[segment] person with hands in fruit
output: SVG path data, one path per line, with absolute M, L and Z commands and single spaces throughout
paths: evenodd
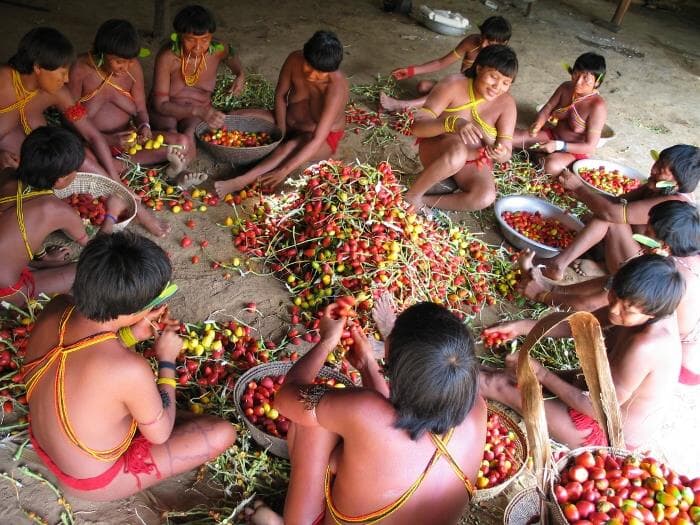
M 607 104 L 598 91 L 606 72 L 605 58 L 600 55 L 589 52 L 578 57 L 572 69 L 567 66 L 572 80 L 562 83 L 538 113 L 535 121 L 528 130 L 516 130 L 513 141 L 516 147 L 530 148 L 546 154 L 544 166 L 546 173 L 558 175 L 575 161 L 587 158 L 595 152 L 607 118 Z
M 216 182 L 215 187 L 218 195 L 223 198 L 226 194 L 238 191 L 259 179 L 263 187 L 273 189 L 281 183 L 295 170 L 305 164 L 334 156 L 344 135 L 345 121 L 345 108 L 349 99 L 349 83 L 344 73 L 339 69 L 343 58 L 343 47 L 335 33 L 327 31 L 317 31 L 304 45 L 302 50 L 296 50 L 289 54 L 282 67 L 276 88 L 274 112 L 258 110 L 241 110 L 235 113 L 256 116 L 275 123 L 284 135 L 283 141 L 272 153 L 245 174 L 228 180 Z
M 55 297 L 38 317 L 27 348 L 26 360 L 21 370 L 27 389 L 30 422 L 29 433 L 33 447 L 43 463 L 56 477 L 64 492 L 87 500 L 104 501 L 124 498 L 170 477 L 194 468 L 216 457 L 233 444 L 236 434 L 230 422 L 207 416 L 194 416 L 176 422 L 175 401 L 175 361 L 182 348 L 178 322 L 170 318 L 166 307 L 161 305 L 177 288 L 169 282 L 173 270 L 164 251 L 149 239 L 125 232 L 98 236 L 85 247 L 78 262 L 72 296 L 62 295 Z M 132 348 L 140 341 L 154 336 L 158 368 L 156 377 L 149 361 Z
M 495 201 L 496 191 L 492 172 L 493 162 L 505 162 L 510 158 L 512 150 L 512 136 L 516 119 L 516 103 L 508 91 L 517 74 L 518 60 L 512 49 L 503 45 L 492 45 L 481 50 L 472 67 L 462 75 L 454 75 L 439 82 L 431 92 L 426 103 L 417 114 L 412 129 L 419 145 L 419 155 L 424 169 L 405 195 L 405 199 L 419 209 L 425 206 L 462 211 L 483 209 Z M 451 177 L 460 191 L 444 195 L 431 195 L 442 181 Z
M 167 131 L 183 133 L 191 141 L 197 125 L 203 121 L 213 130 L 223 127 L 225 114 L 215 109 L 211 103 L 211 96 L 215 88 L 218 65 L 223 63 L 229 68 L 235 77 L 230 93 L 237 96 L 243 92 L 245 85 L 245 75 L 239 56 L 231 46 L 215 40 L 212 35 L 216 30 L 216 22 L 212 13 L 206 8 L 200 5 L 189 5 L 180 10 L 176 15 L 173 22 L 174 32 L 171 36 L 171 41 L 161 49 L 155 60 L 154 81 L 150 99 L 150 108 L 151 120 L 154 126 Z
M 578 232 L 573 242 L 556 256 L 548 259 L 535 258 L 535 264 L 543 265 L 542 275 L 554 280 L 562 279 L 566 268 L 598 243 L 603 242 L 605 265 L 610 274 L 615 273 L 622 263 L 639 252 L 640 246 L 631 236 L 635 233 L 643 233 L 646 226 L 651 208 L 664 201 L 679 200 L 695 203 L 694 192 L 700 179 L 700 148 L 689 145 L 676 145 L 662 150 L 651 168 L 647 183 L 619 197 L 605 196 L 588 187 L 578 176 L 566 169 L 559 175 L 559 180 L 566 190 L 590 209 L 592 215 L 583 230 Z
M 500 16 L 493 16 L 486 19 L 479 27 L 480 32 L 466 36 L 454 49 L 444 56 L 419 65 L 413 65 L 392 70 L 391 74 L 397 81 L 411 78 L 416 75 L 431 73 L 442 70 L 460 60 L 460 71 L 464 72 L 471 67 L 480 51 L 489 45 L 498 44 L 506 45 L 511 37 L 511 25 L 506 19 Z M 424 105 L 430 92 L 438 82 L 430 80 L 421 80 L 416 87 L 419 97 L 415 99 L 407 100 L 397 99 L 389 96 L 384 93 L 380 93 L 380 107 L 388 111 L 402 111 L 411 108 L 419 108 Z
M 466 509 L 474 490 L 473 484 L 481 461 L 486 437 L 486 403 L 477 393 L 478 369 L 472 337 L 465 325 L 444 307 L 431 303 L 422 303 L 409 308 L 398 316 L 385 345 L 387 383 L 373 357 L 369 341 L 356 326 L 351 331 L 355 343 L 347 356 L 362 374 L 363 388 L 337 389 L 313 383 L 328 354 L 339 343 L 346 320 L 334 318 L 339 306 L 334 303 L 325 309 L 320 328 L 322 340 L 292 367 L 275 399 L 276 409 L 293 422 L 288 435 L 291 471 L 283 517 L 274 513 L 260 501 L 247 511 L 252 524 L 302 523 L 329 525 L 349 521 L 367 523 L 433 525 L 456 524 Z
M 621 412 L 624 436 L 628 448 L 633 449 L 649 444 L 655 437 L 654 431 L 662 427 L 664 408 L 669 405 L 681 368 L 682 353 L 675 311 L 685 292 L 685 282 L 672 259 L 654 254 L 646 254 L 630 260 L 613 277 L 609 292 L 609 304 L 593 312 L 602 327 L 614 386 Z M 572 449 L 584 446 L 607 446 L 605 434 L 594 418 L 593 408 L 587 392 L 579 387 L 568 383 L 531 358 L 531 364 L 537 378 L 545 389 L 557 397 L 544 402 L 550 436 Z M 490 373 L 482 370 L 480 386 L 482 396 L 505 404 L 517 411 L 522 412 L 520 392 L 515 383 L 513 373 L 503 372 Z M 510 339 L 527 335 L 536 324 L 535 320 L 519 320 L 493 326 L 484 331 L 485 336 L 495 331 Z M 560 324 L 547 333 L 553 337 L 571 337 L 569 325 Z M 508 358 L 510 367 L 517 363 L 517 354 Z
M 45 241 L 52 232 L 62 230 L 68 237 L 83 246 L 88 242 L 88 235 L 80 217 L 71 206 L 54 195 L 54 189 L 63 189 L 70 185 L 76 176 L 76 171 L 83 162 L 85 151 L 80 139 L 68 130 L 56 127 L 41 127 L 30 133 L 21 146 L 19 167 L 15 170 L 7 169 L 0 172 L 0 249 L 3 254 L 3 263 L 0 267 L 0 299 L 17 305 L 21 305 L 42 293 L 67 293 L 71 288 L 75 272 L 75 264 L 68 260 L 70 253 L 68 248 L 55 245 L 43 247 Z M 110 233 L 127 203 L 117 196 L 111 196 L 107 202 L 107 213 L 101 228 L 102 233 Z

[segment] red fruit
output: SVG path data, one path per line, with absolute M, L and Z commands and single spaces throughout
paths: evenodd
M 195 221 L 192 219 L 190 219 L 186 221 L 185 224 L 188 228 L 193 229 L 195 228 Z
M 181 240 L 180 243 L 181 247 L 186 248 L 192 245 L 192 239 L 185 235 Z
M 555 497 L 558 502 L 561 503 L 566 503 L 569 499 L 569 495 L 565 488 L 560 485 L 555 485 L 554 490 Z
M 566 503 L 562 508 L 564 514 L 567 520 L 571 523 L 580 520 L 580 513 L 578 509 L 575 504 L 570 503 Z
M 568 470 L 568 475 L 569 479 L 582 483 L 589 479 L 589 475 L 588 471 L 584 466 L 575 465 Z
M 589 515 L 595 511 L 595 507 L 594 503 L 590 501 L 583 500 L 579 501 L 575 504 L 581 518 L 586 519 Z
M 586 451 L 576 457 L 575 462 L 576 465 L 584 467 L 590 469 L 596 466 L 596 460 L 594 456 L 590 451 Z M 599 478 L 593 478 L 596 479 L 601 479 Z
M 200 257 L 197 255 L 195 255 L 191 257 L 192 264 L 196 264 L 200 262 Z

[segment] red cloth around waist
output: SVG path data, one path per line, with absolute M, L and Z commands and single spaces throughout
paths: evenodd
M 326 142 L 330 147 L 333 154 L 335 154 L 339 144 L 344 135 L 345 131 L 341 130 L 339 131 L 331 131 L 326 138 Z
M 27 288 L 27 296 L 30 298 L 35 298 L 35 281 L 32 273 L 28 267 L 23 269 L 23 270 L 16 284 L 5 288 L 0 288 L 0 298 L 9 297 L 20 291 L 25 287 Z
M 570 417 L 576 429 L 582 431 L 589 430 L 590 432 L 583 442 L 583 446 L 609 446 L 605 434 L 596 420 L 569 407 L 568 412 Z

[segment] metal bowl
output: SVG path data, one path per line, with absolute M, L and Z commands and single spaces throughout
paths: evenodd
M 637 170 L 633 168 L 613 162 L 597 159 L 585 159 L 574 162 L 571 170 L 580 178 L 586 186 L 603 195 L 615 197 L 614 195 L 590 184 L 579 176 L 579 169 L 584 168 L 591 168 L 593 169 L 602 167 L 607 171 L 617 170 L 620 174 L 645 182 L 648 178 Z
M 607 124 L 605 124 L 600 137 L 597 144 L 597 148 L 603 147 L 605 144 L 616 137 L 616 134 L 613 128 Z M 536 107 L 537 114 L 544 106 L 544 104 L 541 104 Z
M 512 195 L 497 200 L 494 206 L 495 215 L 502 232 L 508 242 L 520 249 L 532 249 L 539 257 L 550 258 L 559 254 L 560 250 L 532 240 L 510 227 L 500 215 L 507 211 L 513 212 L 517 211 L 538 212 L 545 217 L 557 218 L 565 227 L 577 232 L 583 229 L 584 225 L 581 221 L 570 215 L 558 207 L 540 198 L 530 195 Z

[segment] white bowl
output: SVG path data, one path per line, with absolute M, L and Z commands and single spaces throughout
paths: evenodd
M 567 213 L 560 208 L 540 198 L 529 195 L 512 195 L 497 200 L 494 206 L 495 215 L 504 237 L 513 245 L 520 249 L 531 248 L 539 257 L 550 258 L 561 253 L 559 249 L 535 241 L 525 236 L 509 226 L 501 216 L 503 212 L 527 211 L 531 213 L 540 212 L 541 216 L 558 219 L 566 227 L 577 232 L 583 229 L 584 225 L 581 221 Z
M 599 159 L 585 159 L 574 162 L 571 170 L 580 178 L 586 186 L 603 195 L 612 196 L 616 196 L 592 185 L 579 176 L 579 169 L 584 168 L 594 169 L 602 167 L 607 171 L 617 170 L 621 174 L 631 178 L 639 180 L 643 183 L 647 180 L 647 177 L 637 170 L 633 168 L 613 162 Z
M 607 142 L 615 138 L 616 136 L 614 129 L 607 124 L 605 124 L 600 137 L 597 144 L 597 148 L 604 146 Z M 544 104 L 541 104 L 536 107 L 537 114 L 544 106 Z

